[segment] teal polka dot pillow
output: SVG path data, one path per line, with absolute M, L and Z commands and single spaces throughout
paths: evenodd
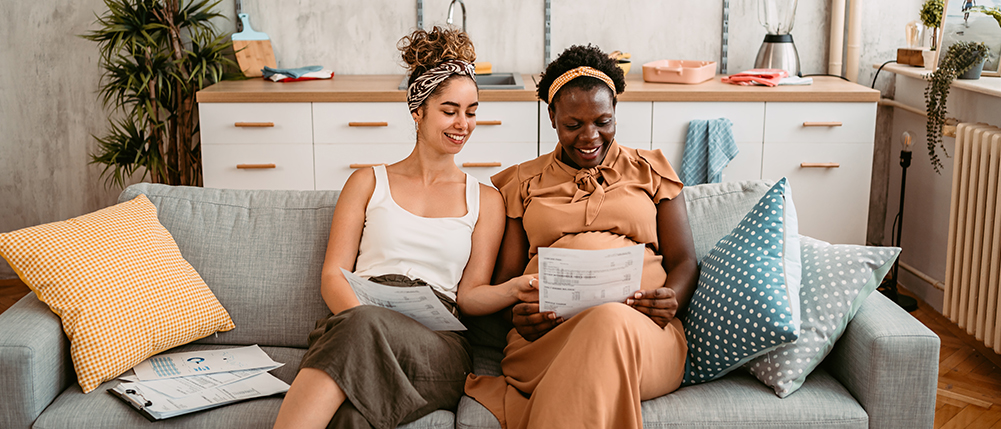
M 717 243 L 701 262 L 698 286 L 690 302 L 684 324 L 689 351 L 682 385 L 698 384 L 718 378 L 756 357 L 780 346 L 796 340 L 799 334 L 799 292 L 801 271 L 800 248 L 796 215 L 788 182 L 784 177 L 768 191 L 734 229 Z
M 802 287 L 800 293 L 802 313 L 801 336 L 793 343 L 784 345 L 748 363 L 747 367 L 754 376 L 773 389 L 778 396 L 784 398 L 799 389 L 807 377 L 825 358 L 868 296 L 873 292 L 892 266 L 901 249 L 894 247 L 870 247 L 854 245 L 834 245 L 801 235 L 801 251 L 803 262 Z

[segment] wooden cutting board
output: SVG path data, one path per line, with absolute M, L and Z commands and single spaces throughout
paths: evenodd
M 249 16 L 242 12 L 239 16 L 243 25 L 243 31 L 232 35 L 233 45 L 238 63 L 244 75 L 248 77 L 262 77 L 262 68 L 267 67 L 276 68 L 276 63 L 270 40 L 267 34 L 253 30 L 249 22 Z

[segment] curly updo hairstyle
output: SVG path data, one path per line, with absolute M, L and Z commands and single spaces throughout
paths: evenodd
M 416 78 L 428 70 L 447 60 L 459 60 L 471 63 L 475 61 L 476 57 L 474 46 L 466 33 L 458 29 L 435 26 L 429 31 L 420 29 L 403 38 L 398 42 L 397 47 L 401 52 L 410 74 L 408 85 L 412 84 Z
M 617 61 L 601 51 L 598 47 L 590 44 L 586 46 L 573 45 L 561 53 L 557 59 L 550 63 L 542 75 L 538 84 L 538 97 L 552 108 L 553 101 L 558 99 L 564 88 L 578 88 L 589 91 L 595 87 L 608 87 L 605 83 L 595 77 L 583 77 L 574 79 L 562 86 L 561 91 L 554 95 L 553 100 L 548 100 L 550 87 L 556 79 L 568 71 L 583 66 L 588 66 L 600 71 L 611 78 L 615 86 L 615 94 L 613 94 L 613 105 L 617 101 L 615 95 L 623 93 L 625 86 L 625 77 L 621 68 L 617 65 Z

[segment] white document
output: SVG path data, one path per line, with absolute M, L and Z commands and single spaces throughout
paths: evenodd
M 290 386 L 269 373 L 263 372 L 256 375 L 233 383 L 204 390 L 199 393 L 177 398 L 167 396 L 147 387 L 145 382 L 134 383 L 124 382 L 112 388 L 116 395 L 129 402 L 143 413 L 154 419 L 162 419 L 253 398 L 267 396 L 287 391 Z
M 644 246 L 640 245 L 604 250 L 583 250 L 552 248 L 539 248 L 539 272 L 540 312 L 552 311 L 561 317 L 568 318 L 590 307 L 609 302 L 623 302 L 640 288 L 643 266 Z
M 465 326 L 457 319 L 451 313 L 441 302 L 429 286 L 413 287 L 398 287 L 379 284 L 360 277 L 342 268 L 342 272 L 354 291 L 361 304 L 377 306 L 394 310 L 410 317 L 432 330 L 439 331 L 455 331 L 466 330 Z
M 253 369 L 251 370 L 246 370 L 211 374 L 207 375 L 193 376 L 163 379 L 157 380 L 143 381 L 142 385 L 172 398 L 180 398 L 198 393 L 205 390 L 227 385 L 255 376 L 268 371 L 267 369 Z
M 137 378 L 144 381 L 228 372 L 256 369 L 270 370 L 283 365 L 274 361 L 256 345 L 238 348 L 161 354 L 151 357 L 137 365 L 133 369 Z

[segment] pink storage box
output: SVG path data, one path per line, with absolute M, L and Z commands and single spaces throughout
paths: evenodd
M 660 60 L 658 61 L 650 62 L 643 65 L 643 79 L 647 82 L 691 84 L 696 84 L 709 80 L 715 76 L 716 66 L 716 62 L 712 61 L 678 60 Z

